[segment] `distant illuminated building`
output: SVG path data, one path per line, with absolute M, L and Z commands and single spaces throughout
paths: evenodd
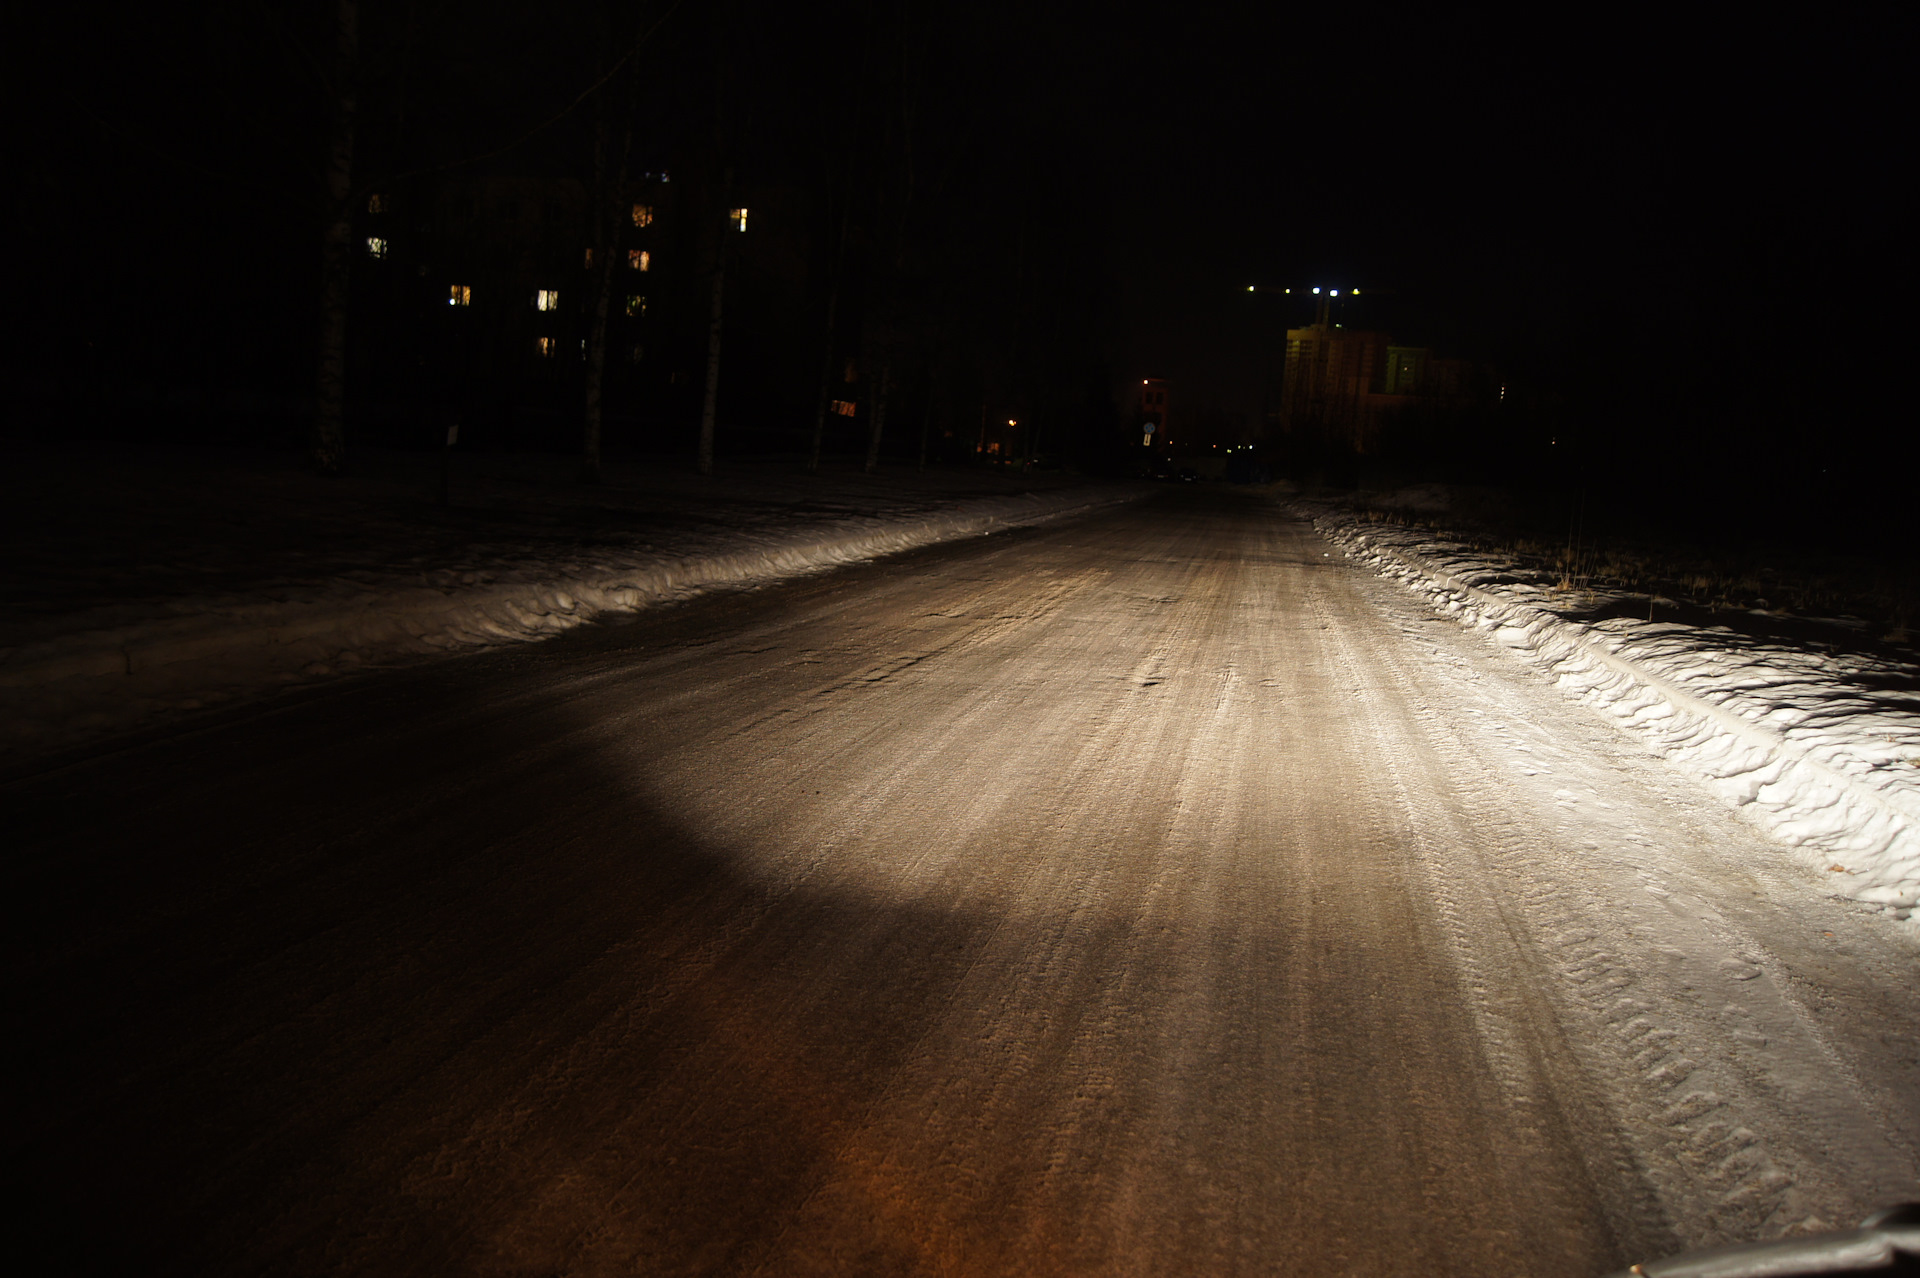
M 1283 438 L 1302 449 L 1364 454 L 1379 450 L 1383 430 L 1392 420 L 1412 421 L 1409 412 L 1435 421 L 1436 412 L 1459 419 L 1462 412 L 1488 398 L 1489 372 L 1469 361 L 1436 357 L 1429 348 L 1395 345 L 1384 332 L 1345 328 L 1332 321 L 1331 300 L 1321 296 L 1313 325 L 1288 330 L 1277 423 Z
M 1427 363 L 1430 357 L 1429 349 L 1401 346 L 1387 346 L 1382 392 L 1388 394 L 1418 394 L 1422 388 Z
M 1400 397 L 1417 396 L 1434 402 L 1452 404 L 1502 398 L 1498 386 L 1488 384 L 1494 375 L 1488 370 L 1472 361 L 1438 357 L 1429 348 L 1389 346 L 1380 391 L 1383 395 Z
M 1281 394 L 1277 418 L 1282 436 L 1298 443 L 1359 452 L 1368 452 L 1377 433 L 1377 406 L 1371 400 L 1388 367 L 1388 339 L 1385 333 L 1344 328 L 1332 321 L 1330 294 L 1319 297 L 1313 325 L 1288 330 Z

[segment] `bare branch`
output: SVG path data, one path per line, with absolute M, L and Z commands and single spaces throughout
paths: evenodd
M 407 178 L 449 171 L 485 161 L 511 151 L 569 115 L 597 91 L 606 85 L 683 4 L 685 0 L 676 0 L 659 19 L 637 37 L 633 45 L 601 76 L 558 112 L 502 146 L 458 160 L 390 174 L 371 184 L 367 188 Z

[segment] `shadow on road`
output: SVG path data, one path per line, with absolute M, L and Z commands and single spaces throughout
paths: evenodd
M 631 1251 L 679 1254 L 688 1269 L 727 1268 L 753 1255 L 846 1144 L 868 1101 L 946 998 L 992 919 L 890 905 L 893 916 L 876 929 L 873 902 L 786 896 L 734 874 L 726 857 L 652 807 L 575 735 L 573 710 L 475 704 L 473 668 L 429 673 L 11 787 L 10 892 L 23 907 L 11 957 L 17 1038 L 11 1166 L 41 1265 L 75 1271 L 559 1269 L 597 1233 L 626 1232 Z M 826 940 L 856 932 L 879 940 L 862 965 L 863 998 L 822 1000 L 847 974 L 819 969 L 847 958 Z M 783 1033 L 798 1005 L 809 1009 L 805 1035 Z M 875 1200 L 876 1214 L 911 1213 L 913 1204 Z

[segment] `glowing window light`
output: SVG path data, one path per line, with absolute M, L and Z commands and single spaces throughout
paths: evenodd
M 593 268 L 595 257 L 595 250 L 591 247 L 585 248 L 584 260 L 584 264 L 587 269 Z
M 645 313 L 647 305 L 647 298 L 642 295 L 627 295 L 625 302 L 625 312 L 628 317 L 639 317 Z
M 369 196 L 367 210 L 372 215 L 387 212 L 387 200 L 385 195 L 381 193 L 374 193 Z
M 556 339 L 544 336 L 536 338 L 536 353 L 543 358 L 550 358 L 554 355 L 556 348 Z
M 471 286 L 457 285 L 450 285 L 449 305 L 455 307 L 468 307 L 471 302 Z
M 737 223 L 738 230 L 744 232 L 747 228 L 748 208 L 741 207 L 728 210 L 728 220 Z
M 629 265 L 631 269 L 644 272 L 650 270 L 650 251 L 635 249 L 629 251 Z
M 559 294 L 557 290 L 539 290 L 535 292 L 534 303 L 537 310 L 544 312 L 549 312 L 557 310 L 559 305 Z
M 633 225 L 637 228 L 647 227 L 653 222 L 654 212 L 652 206 L 636 203 L 632 205 L 631 213 Z
M 381 259 L 387 256 L 389 245 L 388 239 L 380 237 L 367 237 L 366 242 L 366 250 L 369 258 Z

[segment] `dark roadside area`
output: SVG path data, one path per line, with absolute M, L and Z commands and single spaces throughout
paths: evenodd
M 440 655 L 547 637 L 601 613 L 629 611 L 715 589 L 739 589 L 1126 497 L 1126 488 L 1064 471 L 886 466 L 871 475 L 842 460 L 809 472 L 801 457 L 728 458 L 711 476 L 672 460 L 611 460 L 598 483 L 580 483 L 575 459 L 558 454 L 471 450 L 448 454 L 358 449 L 340 476 L 320 477 L 293 451 L 93 445 L 18 450 L 7 457 L 0 492 L 0 748 L 38 751 L 164 722 L 308 682 Z
M 1645 616 L 1651 604 L 1660 620 L 1726 628 L 1752 638 L 1827 649 L 1842 648 L 1912 661 L 1920 653 L 1914 629 L 1920 622 L 1920 577 L 1911 547 L 1891 539 L 1878 516 L 1852 524 L 1787 512 L 1730 519 L 1705 510 L 1664 514 L 1641 503 L 1591 493 L 1428 483 L 1343 490 L 1303 489 L 1301 498 L 1346 509 L 1370 522 L 1413 528 L 1509 566 L 1514 578 L 1559 592 L 1554 612 L 1591 624 L 1616 616 Z
M 0 648 L 9 629 L 64 613 L 147 614 L 181 597 L 294 588 L 324 581 L 383 578 L 395 571 L 481 573 L 567 553 L 642 553 L 716 541 L 741 530 L 832 524 L 849 518 L 903 516 L 950 508 L 981 498 L 1069 489 L 1089 482 L 1069 472 L 888 466 L 869 476 L 853 461 L 832 458 L 810 473 L 801 456 L 730 459 L 708 477 L 681 459 L 609 459 L 600 484 L 580 484 L 576 459 L 556 454 L 457 450 L 445 460 L 446 503 L 440 501 L 444 459 L 433 453 L 359 449 L 338 477 L 320 477 L 294 451 L 238 448 L 146 448 L 121 442 L 10 449 L 0 472 Z

